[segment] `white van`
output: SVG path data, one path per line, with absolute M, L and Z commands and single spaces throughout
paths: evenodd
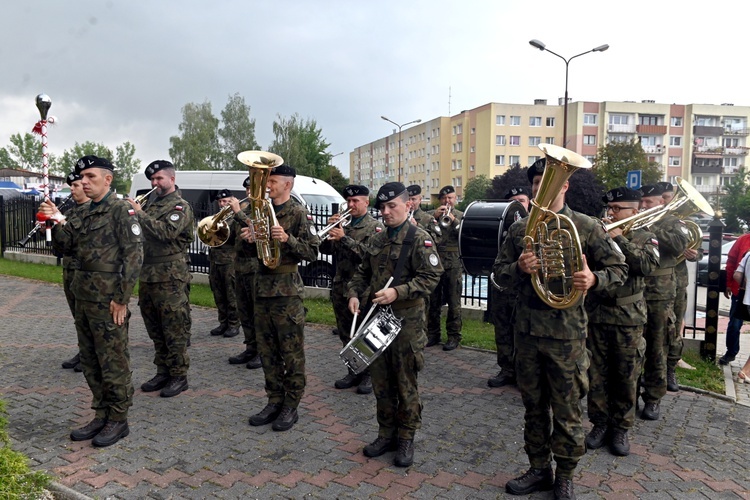
M 215 214 L 219 211 L 218 205 L 214 200 L 216 193 L 223 189 L 229 189 L 239 199 L 246 198 L 245 191 L 242 185 L 248 175 L 247 171 L 178 171 L 176 173 L 176 184 L 185 200 L 189 202 L 195 213 L 196 224 L 204 217 Z M 346 205 L 345 199 L 328 183 L 319 179 L 297 174 L 291 196 L 305 205 L 313 214 L 318 213 L 331 214 L 338 210 Z M 329 256 L 320 254 L 315 262 L 302 264 L 308 268 L 300 270 L 306 278 L 306 284 L 312 286 L 329 287 L 332 282 L 333 270 Z M 205 249 L 201 242 L 197 240 L 191 247 L 191 262 L 194 267 L 208 269 L 208 264 Z M 146 193 L 152 189 L 150 182 L 142 172 L 134 177 L 130 192 L 131 198 Z M 320 215 L 315 221 L 319 229 L 326 225 L 327 216 Z

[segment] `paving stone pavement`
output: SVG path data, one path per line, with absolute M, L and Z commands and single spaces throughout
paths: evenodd
M 506 498 L 504 482 L 528 468 L 522 440 L 523 406 L 516 388 L 489 389 L 486 378 L 496 372 L 495 354 L 463 348 L 449 353 L 437 348 L 427 349 L 425 370 L 419 376 L 424 405 L 423 426 L 416 439 L 415 465 L 405 470 L 392 466 L 393 453 L 372 460 L 363 456 L 360 449 L 377 435 L 374 398 L 332 388 L 333 381 L 346 372 L 337 355 L 340 345 L 328 326 L 310 325 L 305 329 L 308 384 L 300 409 L 300 422 L 289 432 L 273 432 L 269 426 L 250 428 L 246 419 L 265 405 L 262 371 L 227 364 L 227 358 L 243 349 L 240 338 L 215 338 L 207 334 L 215 324 L 215 309 L 194 308 L 189 391 L 168 400 L 136 389 L 130 420 L 131 435 L 110 448 L 94 449 L 89 441 L 75 443 L 67 438 L 71 429 L 88 422 L 93 417 L 88 389 L 81 374 L 60 368 L 60 362 L 76 353 L 74 327 L 60 286 L 0 275 L 0 397 L 7 401 L 13 447 L 29 456 L 35 469 L 49 472 L 63 485 L 95 498 L 361 498 Z M 691 392 L 683 391 L 664 397 L 661 421 L 638 421 L 631 434 L 632 455 L 618 459 L 602 449 L 586 454 L 577 470 L 575 481 L 578 498 L 750 498 L 750 407 Z M 152 349 L 136 304 L 132 301 L 131 354 L 136 388 L 155 373 L 152 363 Z M 538 493 L 529 498 L 551 498 L 551 493 Z

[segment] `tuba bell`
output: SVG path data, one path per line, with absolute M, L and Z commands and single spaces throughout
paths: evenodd
M 565 309 L 577 305 L 583 297 L 583 293 L 573 287 L 572 280 L 573 274 L 583 269 L 582 252 L 580 241 L 576 227 L 569 218 L 551 211 L 549 207 L 559 194 L 564 184 L 576 170 L 592 168 L 591 162 L 576 153 L 561 147 L 549 144 L 541 144 L 537 146 L 546 154 L 546 165 L 536 197 L 531 202 L 531 208 L 524 238 L 525 246 L 535 252 L 540 264 L 536 273 L 532 275 L 532 284 L 539 298 L 554 309 Z
M 249 167 L 249 181 L 250 193 L 248 197 L 252 208 L 253 215 L 251 229 L 254 235 L 258 250 L 259 257 L 265 266 L 271 269 L 278 267 L 281 258 L 279 241 L 271 238 L 271 227 L 279 224 L 270 201 L 265 196 L 268 179 L 273 168 L 281 165 L 284 161 L 281 156 L 263 151 L 252 150 L 242 152 L 237 155 L 238 160 Z
M 222 208 L 217 214 L 203 218 L 199 223 L 197 229 L 197 233 L 200 240 L 206 245 L 213 248 L 220 247 L 230 239 L 231 231 L 228 221 L 234 214 L 231 206 L 227 205 Z M 242 203 L 248 199 L 247 198 L 239 201 Z

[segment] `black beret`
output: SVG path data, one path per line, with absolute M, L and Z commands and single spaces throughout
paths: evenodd
M 73 171 L 68 174 L 66 178 L 66 182 L 67 184 L 72 186 L 73 183 L 82 179 L 81 175 L 77 172 Z
M 243 188 L 248 189 L 246 188 L 250 187 L 250 177 L 248 176 L 243 182 Z
M 409 196 L 412 196 L 421 195 L 421 187 L 418 185 L 414 184 L 407 187 L 407 189 Z
M 504 197 L 504 199 L 509 199 L 514 196 L 522 195 L 526 195 L 528 197 L 532 196 L 529 189 L 525 187 L 513 187 L 508 191 Z
M 661 181 L 663 182 L 658 182 L 657 184 L 661 186 L 663 190 L 663 192 L 671 192 L 674 190 L 674 186 L 669 182 Z
M 92 155 L 88 155 L 81 158 L 77 161 L 76 166 L 74 172 L 79 174 L 84 170 L 88 168 L 101 168 L 109 170 L 114 172 L 114 166 L 108 159 L 104 158 L 100 158 L 96 156 Z
M 439 197 L 442 197 L 449 194 L 454 193 L 455 193 L 455 189 L 453 186 L 449 185 L 440 189 L 439 193 Z
M 643 197 L 656 196 L 660 196 L 663 194 L 664 190 L 663 186 L 656 184 L 650 185 L 643 185 L 640 189 Z
M 174 165 L 170 162 L 166 160 L 157 160 L 150 163 L 145 170 L 145 174 L 148 180 L 151 180 L 152 176 L 159 171 L 165 169 L 174 169 Z
M 406 190 L 405 186 L 399 182 L 391 182 L 387 183 L 380 188 L 377 194 L 375 205 L 379 209 L 382 203 L 393 200 L 405 192 Z
M 533 178 L 539 175 L 543 175 L 546 164 L 546 158 L 541 158 L 536 160 L 532 165 L 528 167 L 527 171 L 527 175 L 529 182 L 533 184 Z
M 228 189 L 223 189 L 219 191 L 218 191 L 215 196 L 215 200 L 221 200 L 219 199 L 229 198 L 233 196 L 230 190 Z
M 296 177 L 296 172 L 294 168 L 286 164 L 282 164 L 272 170 L 270 174 L 271 176 L 276 175 L 286 176 L 291 177 Z
M 369 196 L 369 190 L 366 186 L 360 185 L 349 185 L 344 188 L 343 193 L 345 198 L 353 196 Z
M 619 187 L 610 190 L 606 192 L 602 199 L 606 203 L 617 201 L 641 201 L 641 192 L 637 190 L 626 187 Z

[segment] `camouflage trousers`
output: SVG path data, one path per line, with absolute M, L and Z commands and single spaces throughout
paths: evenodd
M 428 318 L 427 333 L 428 338 L 435 338 L 439 339 L 441 336 L 441 312 L 443 304 L 447 301 L 448 305 L 446 325 L 446 330 L 448 338 L 455 337 L 460 341 L 462 337 L 461 332 L 462 328 L 461 305 L 462 277 L 462 269 L 460 266 L 455 268 L 445 269 L 436 288 L 430 297 Z
M 211 263 L 209 275 L 209 282 L 217 308 L 219 324 L 224 327 L 235 328 L 239 326 L 240 322 L 238 318 L 236 292 L 236 288 L 234 268 L 233 264 L 221 264 Z
M 512 317 L 516 297 L 511 290 L 507 290 L 501 291 L 490 285 L 490 291 L 492 303 L 491 312 L 491 321 L 494 326 L 495 338 L 497 353 L 497 363 L 504 374 L 515 378 L 514 349 L 514 337 Z
M 424 368 L 423 352 L 426 339 L 424 335 L 424 311 L 421 307 L 393 311 L 397 317 L 403 317 L 402 329 L 393 341 L 380 356 L 373 361 L 369 368 L 372 381 L 373 391 L 376 398 L 377 416 L 380 437 L 396 437 L 407 440 L 414 439 L 416 431 L 421 428 L 421 413 L 423 408 L 418 391 L 418 372 Z
M 516 356 L 516 376 L 525 409 L 524 447 L 532 468 L 548 468 L 553 454 L 557 467 L 557 477 L 571 478 L 579 460 L 585 453 L 584 433 L 582 423 L 582 407 L 580 401 L 587 393 L 589 360 L 584 339 L 572 340 L 563 340 L 535 337 L 517 332 L 515 336 Z
M 303 395 L 306 384 L 304 342 L 305 311 L 301 296 L 283 296 L 281 297 L 257 297 L 255 304 L 255 330 L 257 334 L 257 348 L 261 357 L 265 380 L 265 388 L 269 403 L 297 408 Z
M 637 394 L 637 383 L 644 360 L 646 346 L 641 325 L 629 326 L 602 324 L 589 324 L 586 343 L 591 355 L 591 361 L 589 371 L 590 386 L 587 398 L 589 420 L 595 425 L 603 425 L 627 431 L 633 427 Z
M 647 302 L 648 310 L 647 321 L 644 331 L 644 337 L 646 341 L 646 349 L 643 379 L 643 399 L 645 403 L 658 403 L 666 393 L 667 381 L 667 354 L 669 347 L 669 340 L 675 333 L 674 300 L 650 300 Z
M 186 376 L 188 371 L 190 362 L 187 350 L 187 343 L 189 336 L 189 308 L 186 284 L 180 281 L 148 283 L 140 282 L 139 289 L 139 304 L 142 316 L 149 336 L 154 343 L 155 353 L 153 361 L 157 368 L 157 373 L 173 376 Z
M 683 347 L 683 337 L 682 330 L 684 321 L 684 317 L 687 309 L 687 283 L 681 289 L 679 279 L 676 298 L 674 303 L 675 325 L 675 331 L 670 337 L 668 342 L 667 365 L 668 369 L 674 369 L 681 358 Z
M 255 281 L 256 273 L 236 273 L 235 277 L 236 301 L 237 312 L 244 336 L 244 343 L 249 350 L 253 353 L 258 353 L 258 345 L 256 331 L 255 304 L 256 296 Z
M 75 319 L 75 296 L 71 288 L 72 282 L 75 275 L 75 270 L 63 268 L 63 284 L 65 296 L 70 309 L 73 316 Z
M 348 310 L 348 299 L 346 296 L 346 284 L 342 282 L 334 282 L 331 292 L 331 300 L 336 320 L 337 328 L 339 332 L 339 337 L 344 346 L 349 342 L 350 338 L 351 329 L 354 318 L 353 314 Z M 365 310 L 363 306 L 362 310 Z
M 113 322 L 108 303 L 76 300 L 75 320 L 81 363 L 84 376 L 92 393 L 92 407 L 95 411 L 95 417 L 119 422 L 128 418 L 128 409 L 132 406 L 134 392 L 128 344 L 128 328 L 130 316 L 129 310 L 124 325 L 118 326 Z

